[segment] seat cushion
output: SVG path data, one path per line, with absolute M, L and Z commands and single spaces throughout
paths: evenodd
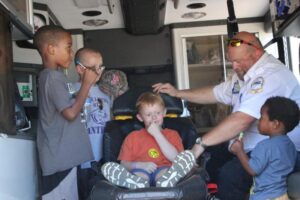
M 123 141 L 128 134 L 135 130 L 139 130 L 139 129 L 143 128 L 143 124 L 136 119 L 130 119 L 126 120 L 121 120 L 119 121 L 115 120 L 107 122 L 104 133 L 103 142 L 103 162 L 108 162 L 110 161 L 117 162 L 117 158 Z M 198 134 L 192 122 L 189 118 L 186 118 L 165 118 L 164 121 L 163 127 L 175 130 L 178 132 L 182 139 L 183 143 L 185 149 L 190 149 L 194 145 L 195 141 L 198 136 Z
M 205 182 L 203 178 L 199 174 L 195 174 L 185 179 L 178 183 L 175 187 L 159 188 L 155 187 L 136 189 L 135 190 L 131 189 L 122 188 L 114 185 L 104 180 L 99 181 L 93 188 L 90 195 L 90 200 L 130 200 L 148 200 L 152 199 L 159 200 L 166 200 L 164 199 L 173 200 L 207 200 L 207 191 Z
M 135 108 L 136 101 L 141 94 L 145 92 L 151 92 L 153 88 L 149 87 L 137 87 L 132 89 L 131 89 L 126 92 L 122 95 L 120 96 L 114 101 L 112 111 L 114 116 L 123 115 L 135 115 L 136 113 L 136 106 Z M 179 98 L 172 97 L 166 94 L 160 94 L 162 98 L 163 99 L 168 113 L 176 114 L 180 115 L 183 111 L 183 107 L 182 102 Z

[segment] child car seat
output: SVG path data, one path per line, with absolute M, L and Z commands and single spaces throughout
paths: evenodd
M 179 200 L 205 200 L 207 197 L 206 181 L 208 177 L 206 171 L 199 165 L 174 187 L 162 188 L 158 188 L 154 187 L 137 189 L 126 189 L 112 184 L 105 180 L 101 180 L 96 183 L 93 188 L 90 195 L 90 200 L 116 200 L 114 199 L 123 200 L 128 199 L 132 200 L 139 199 L 154 199 L 158 200 L 162 199 Z M 113 106 L 113 110 L 114 120 L 107 122 L 103 140 L 103 162 L 118 162 L 117 158 L 123 141 L 128 134 L 134 130 L 139 130 L 144 126 L 134 117 L 136 113 L 135 104 L 138 97 L 144 92 L 153 90 L 150 88 L 134 88 L 129 90 L 124 94 L 115 100 Z M 187 117 L 179 117 L 183 110 L 182 101 L 179 99 L 169 96 L 165 94 L 161 94 L 166 106 L 167 112 L 167 116 L 164 120 L 164 127 L 177 130 L 182 139 L 185 149 L 190 149 L 194 144 L 198 134 L 192 121 Z

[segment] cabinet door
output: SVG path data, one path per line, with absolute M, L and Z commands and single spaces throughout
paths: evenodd
M 225 52 L 227 52 L 227 35 L 211 35 L 209 36 L 204 36 L 190 37 L 186 38 L 186 55 L 187 59 L 188 69 L 189 84 L 190 88 L 197 88 L 207 86 L 217 85 L 219 83 L 224 81 L 230 73 L 230 65 L 226 58 Z M 204 105 L 189 103 L 188 106 L 192 119 L 200 132 L 205 132 L 215 125 L 221 120 L 230 112 L 230 108 L 220 104 Z
M 208 36 L 190 37 L 186 39 L 186 47 L 188 67 L 189 81 L 190 88 L 194 88 L 211 85 L 215 85 L 224 80 L 224 73 L 226 72 L 224 66 L 225 61 L 224 58 L 224 50 L 223 52 L 224 46 L 223 40 L 223 36 L 215 35 L 217 36 Z

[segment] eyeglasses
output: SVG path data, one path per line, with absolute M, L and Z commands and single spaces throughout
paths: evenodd
M 98 67 L 96 66 L 90 67 L 88 67 L 84 65 L 78 60 L 77 61 L 76 59 L 75 64 L 78 65 L 83 69 L 90 69 L 97 73 L 98 73 L 98 70 L 102 68 L 104 69 L 106 67 L 104 66 L 99 67 L 101 66 Z
M 238 47 L 242 44 L 246 44 L 253 47 L 257 49 L 261 49 L 260 48 L 249 42 L 245 41 L 241 39 L 235 38 L 231 38 L 233 39 L 228 39 L 228 45 L 232 46 L 233 47 Z
M 86 69 L 88 68 L 84 65 L 78 60 L 75 61 L 76 65 L 79 65 L 82 69 Z

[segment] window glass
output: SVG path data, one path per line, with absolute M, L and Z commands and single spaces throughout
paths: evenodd
M 300 74 L 299 70 L 300 66 L 300 38 L 294 37 L 289 37 L 290 43 L 290 52 L 291 64 L 291 68 L 293 72 L 300 83 Z

